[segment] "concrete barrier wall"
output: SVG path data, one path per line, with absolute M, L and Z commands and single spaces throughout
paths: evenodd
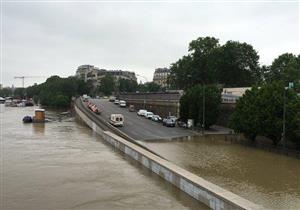
M 257 205 L 239 196 L 217 186 L 207 181 L 200 177 L 195 175 L 160 157 L 144 149 L 139 146 L 128 141 L 108 131 L 104 131 L 75 106 L 75 111 L 82 120 L 97 133 L 101 135 L 103 139 L 110 143 L 111 145 L 120 150 L 126 155 L 137 161 L 150 170 L 188 194 L 199 201 L 205 204 L 212 209 L 219 210 L 262 209 Z

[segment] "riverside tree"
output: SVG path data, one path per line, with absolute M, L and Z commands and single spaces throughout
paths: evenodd
M 260 83 L 262 80 L 262 74 L 258 62 L 259 57 L 256 51 L 250 44 L 233 41 L 229 41 L 223 45 L 219 45 L 219 40 L 213 37 L 201 37 L 189 43 L 189 54 L 183 57 L 176 62 L 172 64 L 170 68 L 171 72 L 168 80 L 171 88 L 187 89 L 198 84 L 221 84 L 228 87 L 248 86 Z
M 101 92 L 105 95 L 111 95 L 111 94 L 115 89 L 115 83 L 114 78 L 110 75 L 107 74 L 106 76 L 101 79 L 100 86 L 98 87 L 100 92 Z
M 221 96 L 220 91 L 216 86 L 211 85 L 205 86 L 197 85 L 187 90 L 180 100 L 180 116 L 182 120 L 186 122 L 188 118 L 189 119 L 194 119 L 195 125 L 202 125 L 203 123 L 202 117 L 203 109 L 203 87 L 205 94 L 205 128 L 208 128 L 216 122 L 219 114 L 221 100 Z
M 29 86 L 31 87 L 26 88 L 27 96 L 32 97 L 36 100 L 34 101 L 39 101 L 41 105 L 45 106 L 58 107 L 68 107 L 70 104 L 72 96 L 76 96 L 81 95 L 88 92 L 89 88 L 87 84 L 82 80 L 74 77 L 62 78 L 58 76 L 52 76 L 43 83 L 39 85 Z
M 299 82 L 300 78 L 300 55 L 297 56 L 290 53 L 286 53 L 279 56 L 275 59 L 274 60 L 269 68 L 265 70 L 265 77 L 267 82 L 276 81 L 282 81 L 286 84 L 285 85 L 289 82 Z
M 244 133 L 246 137 L 254 140 L 257 135 L 265 136 L 271 139 L 276 146 L 280 141 L 282 137 L 283 119 L 283 111 L 284 95 L 286 95 L 286 137 L 299 146 L 300 144 L 300 134 L 299 130 L 300 126 L 300 99 L 294 90 L 285 89 L 283 82 L 278 81 L 263 85 L 260 89 L 254 88 L 246 92 L 244 96 L 238 100 L 235 111 L 231 117 L 229 126 L 239 133 Z

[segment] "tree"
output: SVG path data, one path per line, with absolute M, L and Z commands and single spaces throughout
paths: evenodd
M 31 97 L 39 95 L 39 94 L 41 87 L 40 85 L 36 85 L 35 83 L 35 85 L 27 87 L 26 89 L 27 97 Z
M 189 45 L 189 51 L 191 55 L 192 60 L 190 64 L 190 68 L 192 80 L 192 84 L 214 84 L 218 81 L 216 81 L 217 77 L 215 69 L 210 66 L 215 57 L 215 53 L 220 46 L 219 44 L 219 40 L 213 37 L 200 37 L 197 39 L 192 41 Z
M 246 91 L 243 97 L 238 100 L 236 106 L 234 113 L 231 115 L 229 125 L 232 128 L 238 133 L 242 133 L 248 138 L 254 141 L 259 132 L 261 127 L 259 117 L 259 111 L 260 107 L 258 106 L 257 101 L 259 91 L 257 87 L 253 87 L 251 91 L 249 90 Z
M 227 41 L 225 45 L 221 46 L 218 50 L 215 51 L 215 58 L 212 62 L 212 68 L 215 69 L 218 83 L 223 84 L 227 87 L 245 87 L 250 86 L 261 83 L 262 79 L 262 75 L 261 70 L 258 63 L 259 57 L 257 53 L 252 46 L 246 43 L 242 43 L 234 41 Z
M 271 66 L 269 67 L 268 71 L 265 71 L 265 78 L 267 82 L 278 81 L 283 81 L 286 86 L 289 82 L 299 83 L 300 79 L 300 55 L 296 56 L 290 53 L 286 53 L 281 55 L 273 61 Z
M 14 91 L 14 96 L 22 98 L 25 97 L 26 93 L 25 88 L 16 88 Z
M 221 102 L 221 95 L 219 89 L 215 86 L 211 85 L 205 86 L 197 85 L 187 90 L 180 100 L 180 117 L 183 121 L 187 121 L 187 119 L 194 119 L 195 125 L 204 123 L 202 119 L 203 107 L 203 88 L 205 88 L 205 128 L 208 128 L 216 122 L 219 115 L 220 106 Z
M 41 105 L 45 106 L 60 107 L 68 107 L 70 104 L 72 96 L 76 96 L 81 95 L 89 91 L 89 85 L 82 80 L 75 77 L 61 78 L 58 76 L 52 76 L 43 83 L 39 85 L 29 86 L 26 90 L 28 96 L 33 98 L 35 102 L 40 101 Z
M 211 84 L 216 83 L 216 77 L 214 69 L 210 68 L 210 61 L 213 59 L 215 50 L 219 48 L 219 44 L 217 39 L 213 37 L 199 37 L 199 38 L 190 42 L 188 52 L 189 50 L 189 55 L 183 57 L 176 62 L 172 64 L 170 68 L 171 72 L 168 80 L 171 88 L 188 89 L 194 85 L 201 84 Z
M 176 62 L 172 64 L 171 65 L 170 70 L 170 74 L 168 80 L 169 86 L 173 89 L 185 89 L 189 87 L 191 87 L 194 82 L 194 80 L 192 80 L 192 71 L 191 67 L 192 57 L 190 56 L 184 56 Z
M 282 138 L 283 118 L 283 113 L 284 95 L 286 95 L 286 135 L 288 139 L 300 145 L 300 137 L 299 132 L 300 122 L 299 118 L 300 112 L 300 99 L 294 90 L 286 90 L 282 81 L 272 82 L 272 83 L 263 85 L 260 89 L 254 88 L 250 91 L 246 91 L 242 98 L 239 99 L 236 105 L 236 108 L 230 120 L 230 127 L 234 129 L 237 132 L 244 133 L 246 137 L 255 140 L 256 135 L 261 135 L 267 137 L 272 140 L 274 145 L 278 144 Z
M 124 79 L 120 78 L 118 82 L 119 82 L 119 91 L 122 92 L 135 92 L 137 90 L 137 86 L 138 86 L 137 82 L 132 80 Z
M 105 95 L 111 95 L 111 94 L 113 91 L 115 87 L 115 83 L 114 78 L 110 75 L 106 74 L 108 75 L 104 75 L 106 76 L 102 78 L 100 84 L 99 88 L 100 92 L 101 92 Z
M 12 96 L 13 92 L 12 88 L 6 87 L 8 88 L 4 88 L 0 89 L 0 96 L 3 97 L 7 97 Z
M 139 92 L 157 92 L 161 90 L 161 89 L 160 85 L 157 84 L 153 82 L 148 82 L 144 84 L 139 84 L 137 89 L 138 89 Z
M 67 96 L 63 95 L 56 95 L 54 100 L 53 103 L 54 101 L 53 106 L 56 107 L 60 107 L 58 108 L 65 107 L 69 106 L 70 102 L 69 98 Z
M 225 44 L 221 46 L 217 38 L 211 37 L 201 37 L 189 43 L 189 55 L 183 57 L 176 62 L 172 64 L 170 68 L 171 72 L 168 81 L 171 88 L 187 89 L 198 84 L 222 84 L 228 87 L 239 87 L 250 86 L 261 83 L 263 79 L 262 69 L 260 68 L 258 63 L 259 57 L 257 53 L 251 45 L 234 41 L 229 41 Z

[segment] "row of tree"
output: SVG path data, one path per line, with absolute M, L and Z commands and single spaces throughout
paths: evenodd
M 285 136 L 287 140 L 296 143 L 300 149 L 300 55 L 297 56 L 289 53 L 282 54 L 275 59 L 270 66 L 259 66 L 259 54 L 250 44 L 233 41 L 228 41 L 224 45 L 220 45 L 219 40 L 213 37 L 201 37 L 189 43 L 189 54 L 183 57 L 171 65 L 171 73 L 168 81 L 171 88 L 181 89 L 185 89 L 185 93 L 180 100 L 180 115 L 183 120 L 194 119 L 196 125 L 200 126 L 204 123 L 206 128 L 216 122 L 220 111 L 221 95 L 221 91 L 222 87 L 254 87 L 243 95 L 236 104 L 236 108 L 230 119 L 229 125 L 238 133 L 243 133 L 245 136 L 254 141 L 258 135 L 267 137 L 272 140 L 274 145 L 277 145 Z M 205 97 L 205 122 L 203 122 L 203 100 Z M 287 89 L 286 87 L 292 82 L 293 88 Z
M 38 101 L 41 105 L 45 106 L 58 107 L 56 108 L 66 107 L 70 106 L 72 96 L 78 96 L 88 92 L 92 88 L 82 80 L 75 77 L 61 78 L 58 76 L 53 76 L 49 78 L 44 83 L 37 85 L 30 86 L 25 89 L 22 97 L 26 96 L 27 97 L 32 97 L 37 104 Z
M 294 82 L 298 91 L 300 87 L 299 80 L 300 82 L 300 55 L 296 56 L 292 54 L 288 53 L 283 54 L 276 58 L 270 66 L 259 66 L 259 56 L 257 52 L 250 44 L 237 42 L 238 41 L 227 41 L 224 45 L 220 45 L 219 40 L 213 37 L 201 37 L 190 42 L 188 50 L 189 54 L 183 57 L 170 66 L 171 73 L 168 81 L 171 88 L 186 89 L 198 84 L 218 84 L 224 87 L 246 87 L 256 85 L 260 85 L 268 82 L 280 80 L 285 82 L 285 84 L 289 82 Z
M 101 79 L 100 84 L 96 89 L 94 95 L 98 93 L 101 93 L 107 96 L 113 94 L 111 93 L 130 92 L 137 92 L 135 91 L 144 92 L 156 92 L 162 90 L 162 88 L 157 84 L 152 82 L 148 82 L 143 84 L 142 83 L 138 84 L 137 81 L 120 78 L 119 80 L 115 80 L 111 75 L 107 75 Z

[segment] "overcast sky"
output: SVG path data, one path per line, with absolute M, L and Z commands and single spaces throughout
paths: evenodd
M 246 3 L 228 2 L 153 2 L 53 2 L 12 2 L 7 1 L 2 4 L 2 82 L 4 86 L 22 86 L 21 80 L 15 80 L 13 76 L 45 76 L 41 78 L 25 79 L 25 86 L 43 82 L 49 75 L 58 75 L 63 76 L 74 75 L 78 66 L 84 64 L 91 64 L 100 68 L 130 70 L 147 77 L 150 82 L 153 76 L 154 69 L 160 67 L 168 67 L 182 56 L 187 54 L 188 43 L 192 40 L 202 36 L 212 36 L 219 38 L 221 45 L 230 39 L 251 44 L 259 52 L 261 64 L 270 64 L 274 58 L 283 53 L 288 52 L 296 54 L 300 53 L 299 26 L 299 2 L 250 2 Z

